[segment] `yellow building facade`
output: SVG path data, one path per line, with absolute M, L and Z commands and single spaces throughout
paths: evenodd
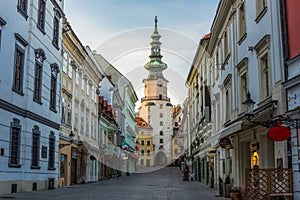
M 153 143 L 153 128 L 140 117 L 136 117 L 136 127 L 138 139 L 137 140 L 137 148 L 136 153 L 138 158 L 137 165 L 139 167 L 150 167 L 154 166 L 155 147 Z

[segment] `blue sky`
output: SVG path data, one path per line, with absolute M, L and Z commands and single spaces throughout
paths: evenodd
M 151 35 L 153 31 L 154 21 L 155 14 L 158 16 L 158 21 L 159 31 L 161 35 L 163 61 L 167 63 L 169 67 L 164 73 L 169 82 L 169 95 L 174 104 L 182 103 L 186 95 L 185 80 L 193 59 L 198 43 L 202 36 L 209 32 L 217 7 L 219 0 L 155 0 L 151 1 L 141 0 L 65 0 L 65 13 L 67 18 L 83 45 L 88 45 L 102 55 L 109 61 L 133 83 L 133 84 L 140 99 L 143 94 L 143 88 L 142 79 L 147 77 L 147 72 L 142 66 L 149 61 Z M 178 94 L 178 90 L 184 90 Z M 138 72 L 139 76 L 135 76 Z

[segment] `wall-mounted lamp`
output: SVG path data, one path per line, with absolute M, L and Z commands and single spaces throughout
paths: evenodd
M 70 145 L 72 144 L 74 140 L 74 136 L 75 136 L 72 130 L 69 135 L 70 141 L 70 143 L 68 144 L 59 144 L 59 147 L 60 149 Z

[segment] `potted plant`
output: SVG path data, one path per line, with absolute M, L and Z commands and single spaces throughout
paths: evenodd
M 240 193 L 241 188 L 237 187 L 232 187 L 231 191 L 230 192 L 230 196 L 232 199 L 233 200 L 239 200 L 241 195 L 241 191 Z
M 230 193 L 232 185 L 231 186 L 231 181 L 229 175 L 226 176 L 224 187 L 225 185 L 224 192 L 224 196 L 226 197 L 230 197 Z

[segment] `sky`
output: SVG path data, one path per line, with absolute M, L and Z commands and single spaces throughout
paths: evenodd
M 169 80 L 168 89 L 168 95 L 171 99 L 172 105 L 182 104 L 186 96 L 187 92 L 186 79 L 194 58 L 199 41 L 206 34 L 210 32 L 211 25 L 215 15 L 219 0 L 123 0 L 66 0 L 64 9 L 67 18 L 76 34 L 84 46 L 88 45 L 112 64 L 117 69 L 131 81 L 140 100 L 143 96 L 143 81 L 147 76 L 148 72 L 143 66 L 149 61 L 151 36 L 154 26 L 154 17 L 158 15 L 158 28 L 161 36 L 163 61 L 168 64 L 168 69 L 163 72 L 166 79 Z M 137 102 L 136 107 L 138 108 L 141 103 Z

